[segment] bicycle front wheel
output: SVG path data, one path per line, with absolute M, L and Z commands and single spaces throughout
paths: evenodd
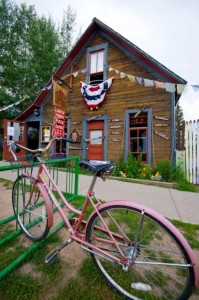
M 93 215 L 88 224 L 86 235 L 87 241 L 121 260 L 119 263 L 106 259 L 103 255 L 99 256 L 95 250 L 91 255 L 96 266 L 109 284 L 128 299 L 144 300 L 153 299 L 161 299 L 170 300 L 174 299 L 183 300 L 188 299 L 193 290 L 193 270 L 190 264 L 189 256 L 175 235 L 166 228 L 164 224 L 157 220 L 151 215 L 142 212 L 134 208 L 123 205 L 113 205 L 100 209 L 100 217 L 97 213 Z M 107 230 L 106 225 L 117 244 L 117 248 L 113 242 Z M 102 221 L 101 216 L 106 224 L 105 226 Z M 129 263 L 124 263 L 125 259 Z
M 19 225 L 28 238 L 34 241 L 39 241 L 44 239 L 47 235 L 49 231 L 48 222 L 48 211 L 45 204 L 44 199 L 37 185 L 38 184 L 34 185 L 34 179 L 26 175 L 22 174 L 16 180 L 13 186 L 12 195 L 12 201 L 14 213 Z

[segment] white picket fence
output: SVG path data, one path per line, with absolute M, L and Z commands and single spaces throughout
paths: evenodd
M 190 121 L 185 123 L 185 160 L 186 158 L 185 164 L 187 180 L 191 183 L 195 184 L 199 184 L 199 118 L 196 122 L 196 120 Z

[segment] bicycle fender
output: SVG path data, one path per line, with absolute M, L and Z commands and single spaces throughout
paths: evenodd
M 105 208 L 112 206 L 126 206 L 131 207 L 137 210 L 137 211 L 144 212 L 145 214 L 150 216 L 161 223 L 166 227 L 175 235 L 181 244 L 182 246 L 188 254 L 190 258 L 193 269 L 194 275 L 194 285 L 196 288 L 199 284 L 199 273 L 197 265 L 196 257 L 187 241 L 178 229 L 163 216 L 159 213 L 152 209 L 148 207 L 129 200 L 115 200 L 104 203 L 98 206 L 98 211 Z M 89 218 L 87 222 L 86 229 L 87 231 L 87 226 L 92 216 L 97 212 L 93 211 Z
M 38 181 L 37 185 L 41 193 L 42 197 L 45 202 L 46 207 L 48 214 L 48 226 L 50 229 L 53 225 L 53 213 L 51 201 L 47 192 L 47 191 L 44 186 L 43 183 L 39 182 Z

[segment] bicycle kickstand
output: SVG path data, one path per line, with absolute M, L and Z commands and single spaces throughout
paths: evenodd
M 50 251 L 48 255 L 45 258 L 45 262 L 47 265 L 51 265 L 52 264 L 57 260 L 59 252 L 65 247 L 69 245 L 69 244 L 73 242 L 73 241 L 70 237 L 66 242 L 57 247 Z

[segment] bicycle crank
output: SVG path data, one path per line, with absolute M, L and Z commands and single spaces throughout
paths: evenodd
M 57 260 L 59 252 L 65 247 L 74 241 L 72 239 L 68 239 L 67 241 L 58 247 L 57 247 L 49 252 L 49 253 L 45 258 L 45 262 L 47 265 L 51 265 Z

